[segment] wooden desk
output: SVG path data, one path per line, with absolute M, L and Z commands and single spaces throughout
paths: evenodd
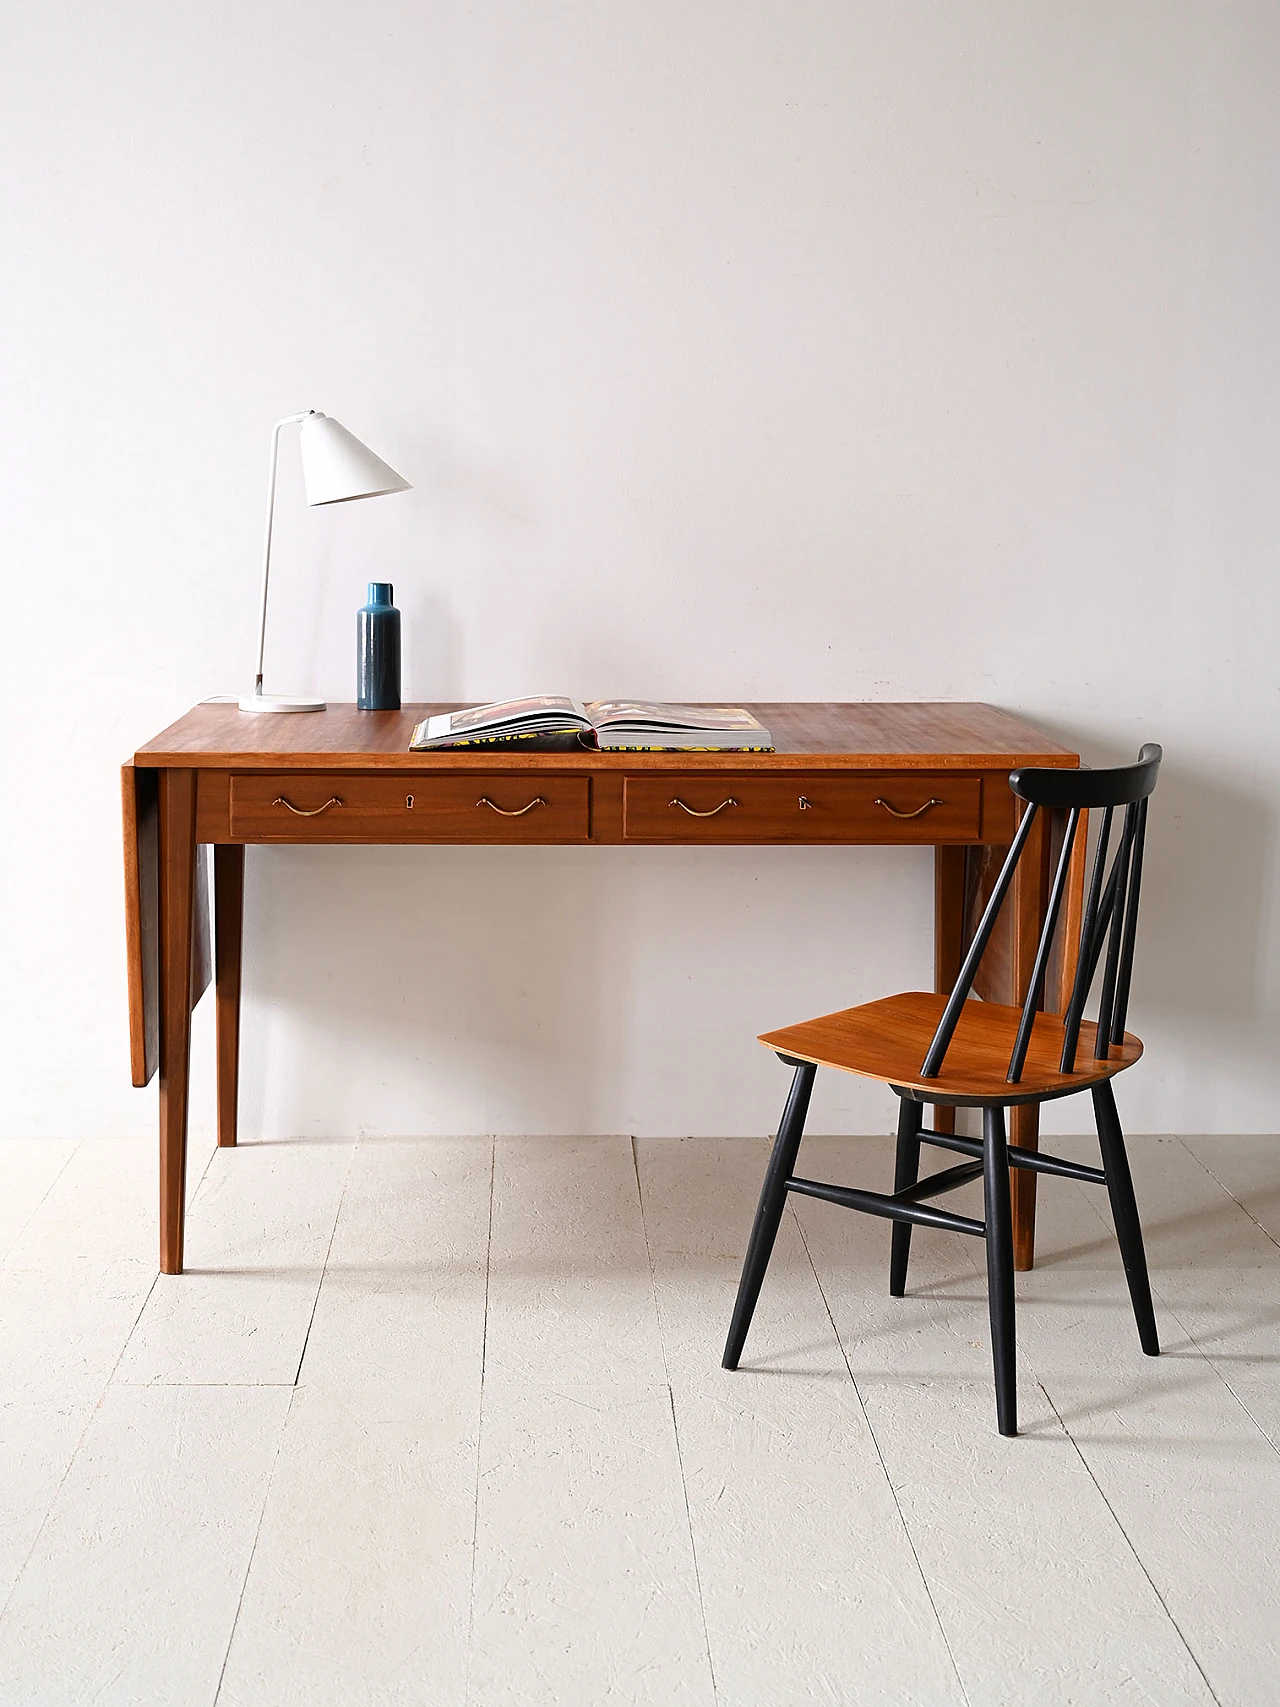
M 410 729 L 437 704 L 369 714 L 344 705 L 308 715 L 244 715 L 232 704 L 201 704 L 139 750 L 123 774 L 133 1084 L 160 1076 L 160 1266 L 166 1274 L 182 1270 L 191 1009 L 209 982 L 204 862 L 195 859 L 198 844 L 214 846 L 214 890 L 218 1143 L 236 1143 L 244 857 L 247 844 L 897 844 L 935 847 L 935 983 L 949 989 L 991 873 L 1015 831 L 1016 807 L 1006 776 L 1018 764 L 1075 766 L 1077 755 L 996 708 L 975 704 L 764 704 L 751 707 L 771 731 L 777 750 L 768 754 L 409 753 Z M 979 993 L 993 1000 L 1022 1000 L 1043 912 L 1052 833 L 1040 818 L 1038 876 L 1021 879 L 1005 909 L 1008 928 L 988 953 Z M 1012 1176 L 1019 1267 L 1030 1267 L 1033 1249 L 1035 1174 L 1017 1169 Z M 1012 1110 L 1012 1141 L 1035 1145 L 1036 1110 Z M 1050 985 L 1052 1006 L 1062 1006 L 1063 966 Z M 952 1111 L 938 1110 L 935 1123 L 948 1130 Z

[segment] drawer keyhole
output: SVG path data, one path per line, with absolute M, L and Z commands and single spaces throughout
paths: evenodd
M 813 804 L 804 794 L 799 797 L 799 810 L 809 810 L 813 809 Z
M 414 796 L 410 794 L 406 796 L 406 809 L 412 809 L 414 805 Z

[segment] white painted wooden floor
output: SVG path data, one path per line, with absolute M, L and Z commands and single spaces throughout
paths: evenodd
M 887 1297 L 888 1226 L 807 1201 L 786 1218 L 741 1373 L 721 1372 L 719 1354 L 766 1150 L 763 1142 L 602 1138 L 260 1143 L 194 1160 L 186 1277 L 154 1275 L 154 1147 L 137 1142 L 0 1142 L 0 1702 L 3 1706 L 478 1707 L 635 1703 L 778 1707 L 791 1703 L 1273 1706 L 1280 1698 L 1280 1139 L 1136 1139 L 1132 1145 L 1166 1355 L 1141 1357 L 1102 1196 L 1059 1180 L 1041 1182 L 1040 1267 L 1018 1282 L 1022 1439 L 996 1436 L 979 1244 L 917 1230 L 909 1298 Z M 889 1140 L 808 1140 L 804 1171 L 882 1184 L 890 1172 Z

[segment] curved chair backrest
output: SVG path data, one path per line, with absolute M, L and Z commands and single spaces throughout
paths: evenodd
M 1141 749 L 1136 763 L 1109 769 L 1026 767 L 1013 771 L 1009 779 L 1011 790 L 1021 799 L 1042 807 L 1062 809 L 1097 809 L 1136 804 L 1148 798 L 1155 789 L 1163 749 L 1155 744 L 1146 744 Z
M 1110 1046 L 1123 1040 L 1130 984 L 1145 837 L 1147 801 L 1154 790 L 1162 757 L 1160 745 L 1146 744 L 1133 765 L 1101 770 L 1024 767 L 1009 776 L 1011 790 L 1028 804 L 922 1066 L 922 1078 L 937 1077 L 943 1061 L 1039 809 L 1066 810 L 1067 820 L 1061 852 L 1051 885 L 1047 911 L 1007 1075 L 1010 1084 L 1020 1081 L 1036 1013 L 1041 1005 L 1048 962 L 1082 812 L 1101 809 L 1103 816 L 1083 914 L 1075 981 L 1065 1016 L 1060 1071 L 1073 1072 L 1084 1008 L 1105 942 L 1107 950 L 1097 1025 L 1095 1058 L 1106 1059 Z M 1106 868 L 1115 808 L 1125 807 L 1122 832 L 1108 873 Z

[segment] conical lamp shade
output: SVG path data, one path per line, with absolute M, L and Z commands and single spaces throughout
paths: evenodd
M 320 413 L 308 415 L 302 424 L 300 446 L 307 502 L 312 506 L 409 490 L 411 485 L 337 421 Z

